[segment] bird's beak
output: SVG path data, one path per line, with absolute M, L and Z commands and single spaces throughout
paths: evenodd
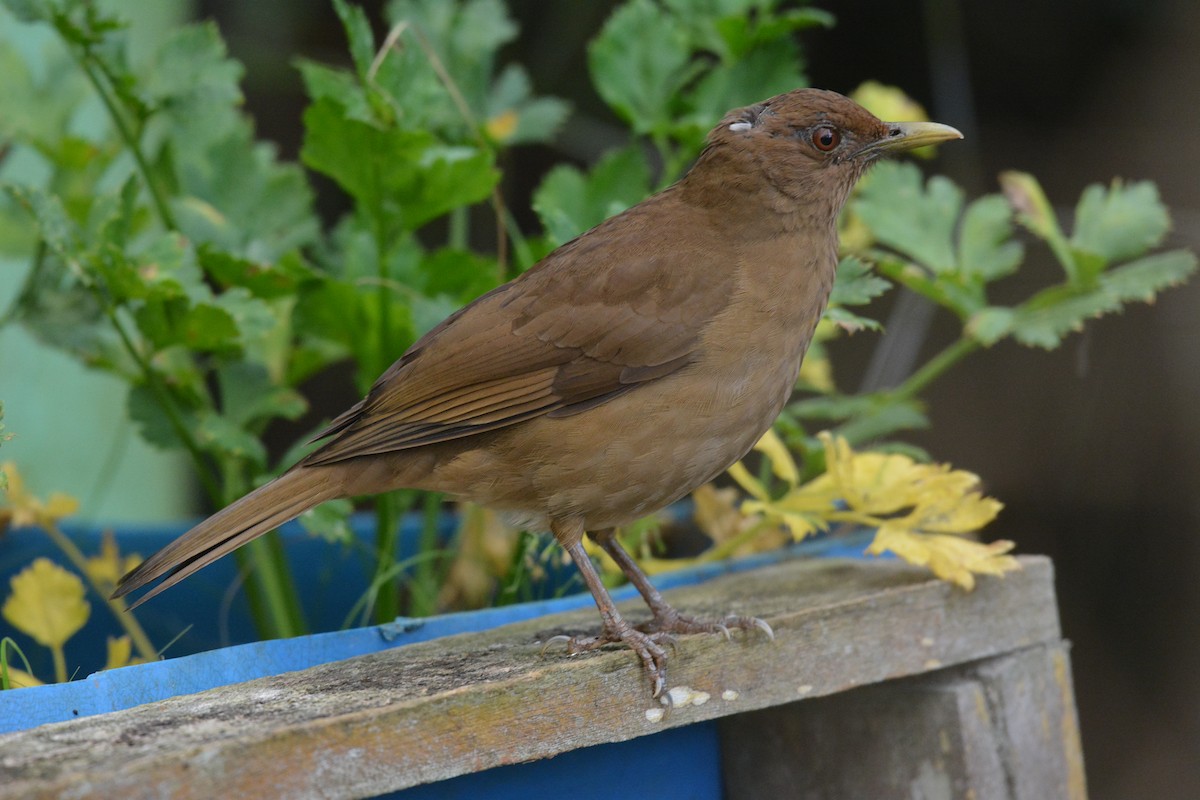
M 880 154 L 905 151 L 950 140 L 963 138 L 962 133 L 951 126 L 932 122 L 897 122 L 893 123 L 885 123 L 889 133 L 883 138 L 863 148 L 863 152 L 874 152 Z

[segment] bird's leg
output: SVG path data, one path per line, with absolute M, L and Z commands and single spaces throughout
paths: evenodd
M 653 697 L 659 697 L 665 687 L 667 653 L 662 645 L 671 642 L 671 636 L 661 633 L 647 633 L 637 629 L 621 616 L 582 544 L 582 525 L 575 531 L 566 526 L 552 524 L 552 530 L 572 558 L 592 594 L 603 620 L 603 629 L 598 637 L 555 637 L 548 642 L 565 641 L 568 653 L 572 654 L 600 647 L 612 643 L 623 643 L 632 649 L 640 658 L 650 681 Z
M 719 620 L 700 620 L 681 614 L 666 601 L 616 537 L 612 528 L 588 534 L 616 563 L 629 580 L 637 589 L 653 613 L 651 621 L 638 627 L 646 633 L 721 633 L 729 640 L 729 628 L 758 629 L 773 641 L 774 635 L 770 625 L 760 618 L 731 615 Z

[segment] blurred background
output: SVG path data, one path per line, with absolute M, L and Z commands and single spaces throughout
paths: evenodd
M 972 357 L 928 393 L 934 427 L 911 438 L 937 458 L 982 475 L 988 492 L 1007 505 L 990 534 L 1015 540 L 1021 553 L 1044 553 L 1055 559 L 1063 627 L 1071 642 L 1091 797 L 1195 798 L 1200 790 L 1200 485 L 1200 281 L 1164 293 L 1155 307 L 1140 306 L 1099 321 L 1050 354 L 1006 342 Z M 966 142 L 944 150 L 931 169 L 947 173 L 974 195 L 997 190 L 996 173 L 1013 168 L 1035 173 L 1063 215 L 1068 215 L 1084 186 L 1117 178 L 1155 180 L 1175 222 L 1167 246 L 1200 249 L 1200 5 L 1190 0 L 957 0 L 826 0 L 814 4 L 836 15 L 836 27 L 803 35 L 812 85 L 848 92 L 868 78 L 899 86 L 925 105 L 932 118 L 964 130 Z M 295 58 L 341 64 L 348 61 L 342 30 L 327 0 L 201 0 L 152 4 L 165 19 L 215 19 L 235 56 L 246 65 L 246 102 L 262 137 L 277 141 L 285 158 L 294 159 L 299 149 L 304 98 Z M 536 93 L 566 98 L 575 111 L 553 147 L 517 148 L 504 166 L 506 200 L 524 225 L 535 226 L 528 195 L 556 161 L 591 162 L 622 134 L 587 79 L 585 47 L 615 4 L 508 0 L 523 33 L 504 55 L 529 67 Z M 121 486 L 132 486 L 139 515 L 150 519 L 189 510 L 191 493 L 184 466 L 143 451 L 132 431 L 111 430 L 111 442 L 92 453 L 42 454 L 49 465 L 86 459 L 91 513 L 101 519 L 131 505 Z M 955 322 L 908 305 L 889 320 L 886 358 L 877 354 L 878 337 L 863 333 L 833 345 L 841 385 L 888 384 L 953 339 Z M 51 416 L 26 412 L 62 386 L 58 364 L 7 332 L 0 339 L 0 368 L 15 375 L 23 359 L 39 366 L 24 372 L 43 377 L 3 389 L 9 425 L 25 442 L 74 441 Z M 1032 263 L 1016 280 L 1040 286 L 1057 269 L 1047 254 L 1031 248 Z M 334 214 L 341 201 L 331 184 L 317 184 L 323 208 Z M 103 380 L 78 391 L 100 403 L 109 389 Z M 28 466 L 30 480 L 40 492 L 68 488 L 39 481 L 37 466 Z M 118 393 L 103 420 L 121 418 Z M 319 399 L 335 411 L 353 397 Z M 18 439 L 4 453 L 25 462 Z M 1015 297 L 1029 294 L 1030 286 L 1008 284 Z M 40 436 L 40 418 L 60 435 Z M 382 2 L 364 4 L 378 21 Z

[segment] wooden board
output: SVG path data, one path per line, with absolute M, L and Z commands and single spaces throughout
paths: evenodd
M 594 611 L 574 612 L 411 646 L 0 737 L 0 797 L 180 797 L 363 797 L 511 763 L 546 757 L 577 748 L 650 734 L 668 727 L 770 707 L 975 661 L 1060 640 L 1051 565 L 1045 558 L 1025 557 L 1023 569 L 1002 579 L 984 578 L 971 594 L 930 578 L 927 572 L 895 562 L 795 560 L 666 593 L 681 610 L 696 615 L 751 614 L 767 619 L 777 633 L 774 643 L 757 634 L 682 637 L 672 660 L 668 685 L 708 694 L 706 703 L 677 707 L 664 721 L 651 721 L 645 712 L 655 708 L 640 666 L 628 650 L 614 649 L 569 657 L 554 649 L 541 656 L 541 642 L 556 634 L 596 630 L 599 620 Z M 644 608 L 627 603 L 631 618 L 640 619 Z

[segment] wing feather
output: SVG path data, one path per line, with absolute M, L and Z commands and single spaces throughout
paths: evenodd
M 734 270 L 704 269 L 712 243 L 694 235 L 684 240 L 662 234 L 663 193 L 558 249 L 521 277 L 481 297 L 426 334 L 380 378 L 364 400 L 337 419 L 318 437 L 331 440 L 305 460 L 318 465 L 459 438 L 510 426 L 542 414 L 560 417 L 578 413 L 685 367 L 694 360 L 704 327 L 731 299 Z

